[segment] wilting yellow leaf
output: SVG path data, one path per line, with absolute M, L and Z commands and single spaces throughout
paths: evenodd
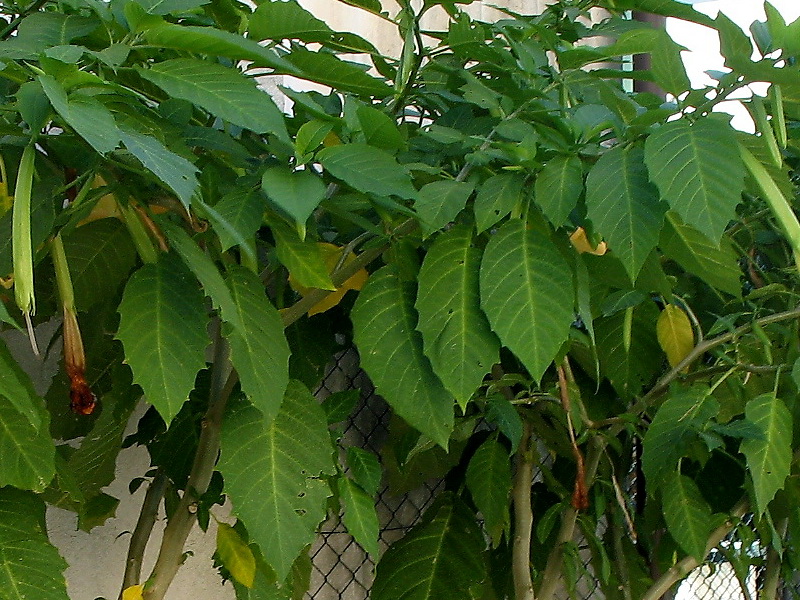
M 143 600 L 143 594 L 144 586 L 140 584 L 128 587 L 124 590 L 122 596 L 122 600 Z
M 588 239 L 585 231 L 583 227 L 579 227 L 570 235 L 570 240 L 572 244 L 579 253 L 588 253 L 600 256 L 604 255 L 607 251 L 607 245 L 605 241 L 601 241 L 596 247 L 592 246 Z
M 219 523 L 217 531 L 217 552 L 220 560 L 236 581 L 248 588 L 252 588 L 254 581 L 256 569 L 256 563 L 254 555 L 251 549 L 240 536 L 234 528 L 224 523 Z
M 348 290 L 361 290 L 368 277 L 368 272 L 362 268 L 340 286 L 311 308 L 308 312 L 309 317 L 324 312 L 337 305 L 342 299 Z M 332 244 L 321 242 L 318 243 L 323 260 L 329 272 L 333 271 L 341 258 L 342 248 Z M 300 285 L 290 274 L 289 281 L 291 288 L 304 296 L 312 289 Z M 345 264 L 352 262 L 356 257 L 352 252 L 345 260 Z
M 99 199 L 87 217 L 82 220 L 79 225 L 83 225 L 100 219 L 112 217 L 122 219 L 117 202 L 116 197 L 112 194 L 106 194 Z M 107 185 L 106 181 L 98 174 L 94 180 L 93 187 L 101 187 Z
M 668 304 L 660 314 L 657 324 L 657 338 L 661 347 L 666 353 L 670 366 L 674 367 L 682 361 L 691 351 L 694 346 L 694 334 L 690 320 L 684 310 L 673 304 Z

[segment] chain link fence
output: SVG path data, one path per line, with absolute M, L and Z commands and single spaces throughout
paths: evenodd
M 332 515 L 323 526 L 310 552 L 312 563 L 311 584 L 305 600 L 368 600 L 374 575 L 374 557 L 368 556 L 347 532 L 338 515 Z M 359 367 L 357 353 L 353 348 L 335 354 L 315 395 L 321 400 L 335 392 L 356 389 L 360 392 L 359 402 L 346 424 L 340 440 L 340 452 L 351 445 L 366 449 L 378 455 L 387 437 L 391 410 L 384 400 L 376 394 L 371 381 Z M 710 554 L 706 563 L 694 570 L 668 598 L 676 600 L 756 600 L 762 570 L 751 567 L 744 580 L 746 590 L 722 551 L 716 550 Z M 393 496 L 387 486 L 382 488 L 375 501 L 380 525 L 380 554 L 415 525 L 444 486 L 442 479 L 430 479 L 411 492 Z M 583 561 L 582 576 L 572 593 L 562 589 L 559 600 L 588 600 L 603 599 L 600 583 L 590 564 L 588 544 L 578 542 L 578 548 Z M 739 543 L 734 532 L 720 545 L 729 546 Z M 764 552 L 759 546 L 749 551 Z

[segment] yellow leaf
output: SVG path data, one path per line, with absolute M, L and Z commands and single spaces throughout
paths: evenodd
M 118 204 L 114 194 L 106 194 L 99 199 L 87 217 L 82 220 L 78 225 L 80 226 L 100 219 L 112 217 L 122 219 Z M 93 184 L 94 188 L 108 185 L 100 175 L 96 175 Z
M 607 251 L 607 245 L 605 241 L 601 241 L 596 247 L 593 247 L 588 239 L 585 231 L 583 227 L 578 227 L 570 236 L 570 240 L 572 244 L 579 253 L 588 253 L 600 256 L 604 255 Z
M 368 272 L 362 268 L 339 287 L 309 309 L 308 314 L 310 316 L 327 311 L 337 305 L 342 299 L 348 290 L 361 290 L 368 277 Z M 318 244 L 324 262 L 329 272 L 333 271 L 341 258 L 342 248 L 332 244 L 321 242 Z M 312 289 L 300 285 L 290 274 L 289 282 L 292 289 L 304 296 Z M 356 258 L 352 252 L 345 260 L 345 264 L 349 264 Z
M 143 600 L 143 594 L 144 586 L 140 584 L 128 587 L 124 590 L 122 596 L 122 600 Z
M 252 550 L 232 527 L 224 523 L 219 523 L 217 531 L 217 552 L 220 560 L 236 581 L 248 588 L 252 588 L 256 571 L 256 562 Z
M 670 366 L 674 367 L 682 361 L 691 351 L 694 346 L 694 334 L 690 320 L 684 310 L 673 304 L 668 304 L 660 314 L 657 324 L 657 340 L 667 356 Z

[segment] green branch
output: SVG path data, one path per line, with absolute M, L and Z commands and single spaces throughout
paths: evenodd
M 535 600 L 533 585 L 531 575 L 531 565 L 530 552 L 533 523 L 533 515 L 531 503 L 531 489 L 533 480 L 534 452 L 531 442 L 531 425 L 529 421 L 523 420 L 523 434 L 519 444 L 512 494 L 514 511 L 514 533 L 512 553 L 512 569 L 515 593 L 515 600 Z

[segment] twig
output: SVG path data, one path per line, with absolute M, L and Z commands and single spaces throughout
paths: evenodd
M 531 446 L 531 426 L 528 420 L 523 420 L 523 434 L 518 447 L 516 468 L 513 487 L 514 527 L 514 535 L 512 553 L 512 569 L 515 593 L 515 600 L 535 600 L 535 596 L 532 581 L 530 552 L 533 522 L 533 515 L 531 503 L 531 489 L 533 478 L 533 450 Z
M 647 591 L 641 600 L 659 600 L 676 583 L 684 578 L 702 562 L 691 556 L 687 556 L 664 573 Z M 706 551 L 709 552 L 718 545 L 733 528 L 736 524 L 734 520 L 739 519 L 749 510 L 749 502 L 745 497 L 731 509 L 731 518 L 713 531 L 708 540 Z

